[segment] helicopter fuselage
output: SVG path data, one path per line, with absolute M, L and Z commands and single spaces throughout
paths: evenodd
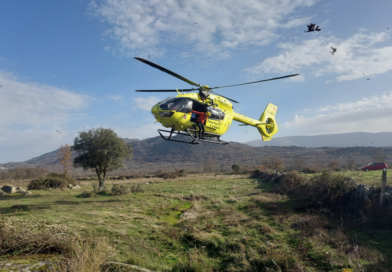
M 210 94 L 204 103 L 198 93 L 190 93 L 186 94 L 180 94 L 175 97 L 168 98 L 154 105 L 151 111 L 155 119 L 165 127 L 169 128 L 173 128 L 178 131 L 185 131 L 194 128 L 195 123 L 192 119 L 192 110 L 197 111 L 209 111 L 211 115 L 206 122 L 204 131 L 219 135 L 223 135 L 229 128 L 233 120 L 235 114 L 234 113 L 232 104 L 227 99 L 214 95 Z

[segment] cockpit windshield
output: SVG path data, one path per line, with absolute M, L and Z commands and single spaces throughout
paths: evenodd
M 163 110 L 168 110 L 186 113 L 189 113 L 192 109 L 192 100 L 187 98 L 170 98 L 172 99 L 165 100 L 160 103 L 160 108 Z

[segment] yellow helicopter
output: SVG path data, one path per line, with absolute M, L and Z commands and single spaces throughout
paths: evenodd
M 234 112 L 232 102 L 239 103 L 236 101 L 211 90 L 216 89 L 256 83 L 292 77 L 300 74 L 295 74 L 274 78 L 245 83 L 218 87 L 211 87 L 204 85 L 197 84 L 190 80 L 163 67 L 142 58 L 134 58 L 140 61 L 175 77 L 197 87 L 198 88 L 186 89 L 146 90 L 136 90 L 136 92 L 178 92 L 177 96 L 168 98 L 161 101 L 152 107 L 151 111 L 156 120 L 171 131 L 158 128 L 158 132 L 164 140 L 192 144 L 198 144 L 201 142 L 206 142 L 220 144 L 228 144 L 219 138 L 229 129 L 232 122 L 234 120 L 243 124 L 252 126 L 257 128 L 264 141 L 270 141 L 273 135 L 278 132 L 278 126 L 275 119 L 277 106 L 269 103 L 259 119 L 259 121 Z M 197 136 L 197 128 L 195 124 L 197 116 L 193 111 L 205 113 L 209 112 L 209 116 L 205 123 L 205 138 L 203 139 Z M 190 141 L 184 141 L 177 137 L 172 139 L 173 134 L 191 137 Z M 198 93 L 186 93 L 193 91 L 198 91 Z M 169 136 L 164 136 L 163 133 L 169 133 Z

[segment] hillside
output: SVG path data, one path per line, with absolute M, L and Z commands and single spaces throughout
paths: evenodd
M 357 166 L 361 166 L 370 162 L 374 147 L 328 147 L 318 148 L 312 147 L 308 148 L 296 146 L 276 146 L 254 147 L 244 144 L 233 142 L 224 146 L 211 144 L 189 145 L 165 141 L 159 137 L 156 137 L 143 140 L 131 139 L 123 139 L 127 143 L 131 143 L 133 147 L 134 151 L 132 159 L 126 162 L 126 169 L 137 169 L 145 171 L 160 169 L 184 168 L 196 170 L 200 169 L 204 164 L 208 164 L 212 165 L 213 169 L 223 171 L 229 170 L 232 164 L 237 163 L 243 166 L 255 167 L 261 165 L 263 160 L 266 156 L 273 155 L 278 156 L 284 159 L 286 167 L 290 167 L 294 155 L 300 154 L 305 158 L 308 165 L 313 164 L 326 164 L 333 160 L 337 160 L 341 166 L 345 165 L 348 158 L 355 157 Z M 16 163 L 14 162 L 0 165 L 7 168 L 24 167 L 41 167 L 53 171 L 59 171 L 61 168 L 57 156 L 57 150 L 23 162 Z M 387 154 L 392 158 L 392 147 L 388 148 L 383 148 L 383 152 Z M 279 138 L 274 141 L 278 142 Z
M 392 146 L 392 132 L 371 133 L 359 132 L 354 133 L 336 134 L 323 135 L 311 136 L 296 136 L 278 137 L 269 142 L 265 142 L 260 139 L 255 141 L 245 142 L 244 143 L 254 147 L 265 146 L 291 146 L 314 147 L 354 147 L 358 146 L 385 147 Z

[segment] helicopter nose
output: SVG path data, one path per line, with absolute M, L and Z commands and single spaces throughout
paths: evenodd
M 154 105 L 156 106 L 152 107 L 151 112 L 155 119 L 157 119 L 158 115 L 159 117 L 158 109 L 158 105 Z

